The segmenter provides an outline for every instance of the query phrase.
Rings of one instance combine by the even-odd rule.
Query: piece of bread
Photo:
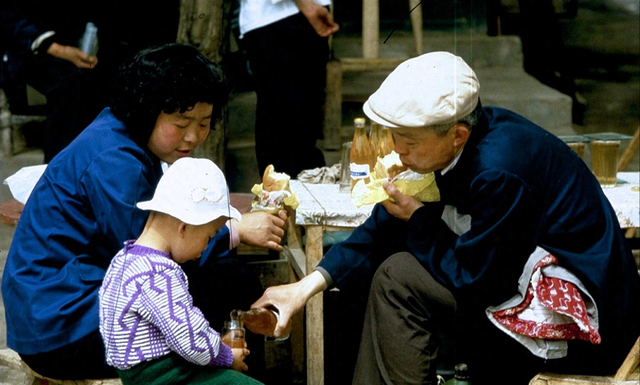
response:
[[[383,158],[378,158],[377,162],[374,169],[376,179],[380,179],[387,178],[392,179],[399,174],[407,170],[407,167],[404,166],[400,160],[399,156],[394,150]]]
[[[289,186],[290,176],[284,173],[279,173],[274,171],[274,165],[268,165],[265,170],[263,176],[263,189],[270,192],[274,191],[278,191],[289,190]]]

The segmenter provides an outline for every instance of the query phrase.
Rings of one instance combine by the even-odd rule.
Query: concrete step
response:
[[[440,51],[449,51],[461,56],[475,71],[479,79],[481,87],[480,93],[483,105],[507,108],[522,115],[557,135],[574,135],[571,114],[572,103],[569,97],[552,88],[544,85],[524,71],[522,67],[522,54],[520,40],[518,36],[504,36],[492,37],[468,31],[463,33],[424,33],[425,52]],[[361,106],[370,94],[377,90],[390,71],[343,73],[343,128],[342,137],[349,138],[353,131],[352,127],[353,117],[362,116]],[[401,57],[408,58],[412,56],[413,42],[410,34],[393,35],[386,44],[380,44],[380,57]],[[333,46],[336,58],[358,55],[362,52],[359,39],[355,37],[335,39]]]
[[[472,68],[477,69],[487,67],[522,67],[522,52],[519,36],[502,36],[490,37],[485,34],[475,31],[439,32],[424,32],[423,37],[423,53],[437,51],[448,51],[462,57]],[[386,34],[381,33],[379,44],[379,58],[403,58],[407,59],[416,55],[411,33],[395,31],[385,44]],[[332,45],[334,57],[338,60],[344,58],[362,58],[362,39],[358,36],[341,36],[333,39]]]
[[[482,105],[507,108],[529,119],[553,133],[557,135],[576,135],[572,125],[571,113],[572,103],[570,97],[544,85],[517,67],[484,67],[476,70],[476,74],[479,80]],[[350,138],[353,133],[353,118],[363,116],[362,105],[366,98],[378,88],[389,73],[383,72],[370,72],[368,73],[348,73],[343,76],[343,94],[346,101],[343,103],[342,138]]]

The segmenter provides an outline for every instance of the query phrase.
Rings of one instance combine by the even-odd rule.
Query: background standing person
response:
[[[105,342],[107,363],[116,368],[123,384],[250,384],[261,384],[240,373],[249,370],[243,358],[251,352],[245,347],[233,347],[225,345],[219,332],[212,329],[200,310],[193,305],[186,276],[180,265],[191,260],[199,259],[209,242],[230,218],[241,221],[241,214],[230,205],[229,194],[224,176],[219,168],[209,159],[181,158],[175,162],[162,177],[151,200],[137,203],[137,207],[151,212],[141,235],[135,240],[126,241],[124,248],[113,258],[100,290],[100,332]]]
[[[1,61],[2,72],[1,81],[8,97],[24,93],[27,83],[46,97],[46,116],[45,129],[39,134],[44,153],[44,163],[48,163],[90,123],[107,104],[108,87],[116,74],[119,65],[129,60],[143,48],[176,41],[179,18],[179,0],[142,1],[130,2],[121,0],[111,1],[81,1],[77,0],[58,2],[31,0],[3,0],[0,4],[0,53],[5,55],[5,60]],[[83,35],[88,22],[92,22],[97,28],[97,51],[83,52],[80,48]]]
[[[353,384],[435,383],[442,334],[455,343],[456,361],[468,363],[472,384],[526,384],[538,372],[608,375],[615,372],[640,334],[640,277],[615,212],[595,177],[579,156],[557,137],[519,115],[505,109],[480,105],[478,77],[461,58],[446,52],[432,52],[401,63],[363,105],[365,114],[374,122],[391,128],[395,139],[395,149],[404,165],[419,173],[434,172],[441,198],[440,202],[422,202],[400,193],[390,181],[384,184],[385,191],[393,198],[375,206],[369,218],[346,240],[333,246],[310,275],[293,284],[268,288],[254,307],[276,306],[281,317],[275,335],[281,333],[293,313],[301,310],[313,295],[328,288],[348,289],[364,282],[371,282],[362,336]],[[571,291],[566,308],[556,306],[565,290]],[[550,290],[551,283],[563,290]]]
[[[148,213],[137,208],[135,203],[150,199],[163,172],[163,163],[170,164],[188,155],[204,142],[227,101],[227,91],[221,70],[192,46],[174,43],[141,51],[132,61],[122,68],[114,83],[112,101],[84,131],[51,162],[29,196],[16,228],[3,273],[2,288],[7,328],[7,344],[34,370],[44,376],[60,379],[79,379],[117,377],[115,370],[106,364],[104,344],[99,332],[98,292],[110,261],[127,240],[133,239],[142,232]],[[209,304],[216,298],[233,299],[233,306],[247,307],[262,292],[258,278],[247,275],[241,263],[230,252],[239,242],[280,251],[286,217],[283,211],[279,216],[263,213],[246,213],[241,222],[231,220],[215,235],[199,262],[186,262],[184,268],[192,283],[202,289],[193,291],[194,301],[210,322],[215,317],[226,318],[232,308]]]
[[[283,0],[279,1],[241,0],[239,20],[241,44],[247,53],[249,64],[256,88],[257,100],[255,132],[256,153],[260,176],[270,163],[280,172],[284,172],[294,178],[303,170],[325,166],[325,161],[321,150],[316,147],[316,141],[322,137],[324,93],[326,79],[326,67],[329,57],[328,37],[339,29],[329,11],[330,0]]]

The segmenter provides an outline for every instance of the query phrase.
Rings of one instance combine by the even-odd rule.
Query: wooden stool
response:
[[[632,348],[627,357],[613,377],[605,376],[590,376],[568,375],[545,373],[541,373],[535,376],[529,383],[529,385],[622,385],[637,385],[640,378],[639,366],[640,350],[640,337]]]
[[[27,364],[22,361],[18,353],[8,348],[0,349],[0,365],[17,370],[27,375],[24,384],[39,385],[49,384],[68,385],[123,385],[119,378],[105,379],[81,380],[61,380],[49,378],[41,375],[29,368]]]

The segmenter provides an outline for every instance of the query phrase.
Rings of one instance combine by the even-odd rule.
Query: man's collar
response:
[[[450,164],[439,172],[441,173],[439,174],[444,175],[452,169],[454,168],[461,156],[464,150],[464,147],[460,152]]]

